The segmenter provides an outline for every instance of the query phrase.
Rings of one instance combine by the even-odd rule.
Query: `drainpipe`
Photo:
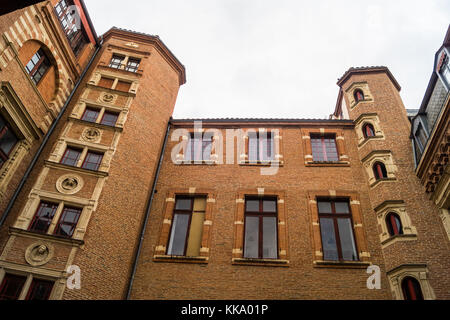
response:
[[[103,36],[98,44],[97,42],[97,48],[90,60],[88,64],[84,69],[71,93],[65,103],[57,117],[50,127],[45,136],[38,150],[34,156],[32,160],[20,182],[8,204],[0,219],[0,227],[2,227],[8,216],[16,200],[33,169],[38,159],[62,116],[65,112],[75,93],[97,55],[102,46],[103,40]]]
[[[150,198],[147,204],[144,220],[142,224],[140,236],[139,241],[134,260],[133,267],[129,282],[126,296],[126,300],[130,300],[131,291],[136,271],[138,262],[147,225],[153,200],[160,171],[162,163],[164,157],[164,153],[166,148],[170,130],[172,118],[170,119],[167,126],[165,138],[162,147],[157,168],[153,182],[152,190],[150,196]]]

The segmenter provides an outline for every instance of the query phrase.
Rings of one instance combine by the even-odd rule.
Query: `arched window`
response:
[[[358,89],[354,91],[354,97],[356,102],[363,101],[364,99],[364,95],[362,90]]]
[[[399,216],[395,213],[390,212],[386,217],[386,223],[388,231],[391,236],[402,234],[403,234],[403,231],[401,221]]]
[[[373,125],[369,123],[366,123],[363,127],[363,134],[365,138],[372,137],[376,136],[375,135],[375,131]]]
[[[380,162],[376,162],[373,166],[373,169],[376,180],[387,178],[387,172],[386,168],[384,164]]]
[[[423,300],[423,296],[419,282],[414,278],[412,277],[407,277],[402,280],[401,288],[402,286],[403,296],[405,300]]]

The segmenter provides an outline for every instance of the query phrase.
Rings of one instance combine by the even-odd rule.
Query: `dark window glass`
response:
[[[57,209],[59,205],[53,203],[41,202],[29,227],[29,230],[41,233],[46,233],[51,223]]]
[[[82,166],[82,168],[90,170],[97,171],[100,166],[103,156],[103,154],[97,153],[90,151],[88,151],[88,152]]]
[[[99,114],[99,110],[98,109],[86,108],[81,119],[85,121],[91,122],[95,123],[97,119]]]
[[[348,202],[347,200],[323,200],[317,200],[319,213],[321,236],[324,260],[347,261],[353,261],[358,260],[356,245],[354,238],[351,215]]]
[[[25,67],[30,76],[35,84],[37,85],[43,77],[44,75],[50,67],[51,66],[50,62],[48,58],[42,49],[39,49],[33,56],[30,60]]]
[[[396,235],[403,234],[402,226],[401,221],[398,215],[394,213],[389,213],[386,217],[386,223],[388,230],[388,231],[391,236]]]
[[[26,277],[24,276],[20,276],[9,274],[5,274],[4,278],[0,286],[0,300],[18,300],[23,287],[26,281]]]
[[[402,280],[402,289],[405,301],[406,300],[423,300],[423,297],[420,285],[418,281],[414,278],[410,277],[407,277]]]
[[[278,259],[277,212],[276,199],[268,198],[261,198],[259,199],[246,199],[245,209],[245,224],[244,247],[244,257],[248,258],[271,259]]]
[[[121,66],[124,59],[124,58],[125,57],[114,54],[110,62],[109,67],[117,69],[120,69]]]
[[[59,221],[57,226],[56,227],[54,234],[66,237],[70,237],[72,236],[78,222],[82,210],[78,208],[73,208],[65,207],[62,213]]]
[[[65,152],[60,162],[60,163],[65,164],[71,166],[76,166],[81,155],[81,151],[82,150],[69,147],[68,147]]]
[[[360,90],[355,90],[354,95],[355,101],[358,102],[364,100],[364,95],[362,91]]]
[[[14,133],[6,122],[4,118],[0,115],[0,168],[3,163],[7,161],[11,151],[18,142],[19,140],[17,136]]]
[[[127,71],[133,72],[137,72],[140,63],[140,59],[134,58],[129,58],[127,64],[127,65],[125,69]]]
[[[54,283],[55,282],[37,279],[33,279],[33,280],[30,286],[26,300],[48,300],[50,296]]]
[[[373,169],[376,180],[384,179],[387,178],[387,172],[386,168],[384,164],[380,162],[376,162],[373,167]]]
[[[330,135],[321,136],[311,135],[311,144],[313,156],[313,161],[324,162],[335,162],[339,161],[335,137]]]
[[[427,137],[421,123],[419,125],[416,131],[415,136],[417,142],[420,147],[420,151],[423,152],[426,146],[427,142]]]
[[[193,198],[189,198],[177,197],[176,200],[174,215],[172,225],[167,252],[168,255],[175,255],[184,256],[186,251],[189,227],[190,222],[193,208]]]
[[[363,133],[365,138],[372,137],[376,136],[375,135],[375,131],[372,125],[370,124],[365,124],[363,127]]]
[[[118,114],[116,113],[109,112],[105,112],[100,123],[106,125],[111,126],[115,126],[116,123],[118,118]]]
[[[272,137],[272,133],[265,133],[267,134],[253,132],[249,132],[248,136],[249,140],[248,151],[249,149],[249,162],[254,163],[262,161],[268,161],[273,160],[275,155],[274,144],[274,140]]]

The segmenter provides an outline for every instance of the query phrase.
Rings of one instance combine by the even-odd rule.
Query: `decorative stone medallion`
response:
[[[67,194],[74,194],[80,191],[83,186],[84,183],[81,177],[77,175],[73,174],[67,174],[58,178],[57,182],[56,183],[56,188],[60,193]]]
[[[100,101],[108,103],[114,103],[117,97],[116,95],[107,92],[103,92],[100,97]]]
[[[54,247],[50,244],[45,242],[40,241],[34,243],[27,248],[25,254],[25,258],[26,262],[32,266],[41,266],[47,263],[53,256],[54,251]]]
[[[90,127],[92,128],[86,128],[83,132],[81,136],[84,141],[96,143],[100,141],[101,137],[101,132],[99,129]]]

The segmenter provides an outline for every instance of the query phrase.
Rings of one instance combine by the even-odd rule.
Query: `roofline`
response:
[[[390,71],[386,66],[376,66],[372,67],[352,67],[348,69],[340,79],[338,79],[337,85],[341,87],[350,77],[351,75],[356,74],[378,73],[386,73],[398,91],[401,91],[401,87],[395,78]]]
[[[186,74],[184,65],[180,62],[177,58],[157,35],[152,35],[134,31],[120,28],[114,26],[104,33],[103,36],[105,40],[114,34],[119,37],[121,36],[124,37],[126,33],[126,39],[130,40],[130,38],[136,41],[146,42],[155,46],[162,55],[166,58],[169,63],[179,74],[179,79],[180,85],[186,84]]]
[[[98,37],[97,33],[93,24],[86,6],[84,0],[80,0],[80,3],[81,5],[87,20],[92,32],[97,45],[100,45],[99,37]]]
[[[251,125],[267,125],[298,126],[299,124],[308,125],[321,125],[328,126],[332,125],[345,126],[353,126],[354,124],[352,120],[342,119],[281,119],[247,118],[219,118],[215,119],[211,118],[206,118],[204,119],[199,118],[195,119],[171,119],[170,122],[174,125],[182,126],[185,125],[194,125],[194,122],[200,122],[209,126],[216,125],[229,125],[227,126],[239,125],[241,126],[246,124]]]

